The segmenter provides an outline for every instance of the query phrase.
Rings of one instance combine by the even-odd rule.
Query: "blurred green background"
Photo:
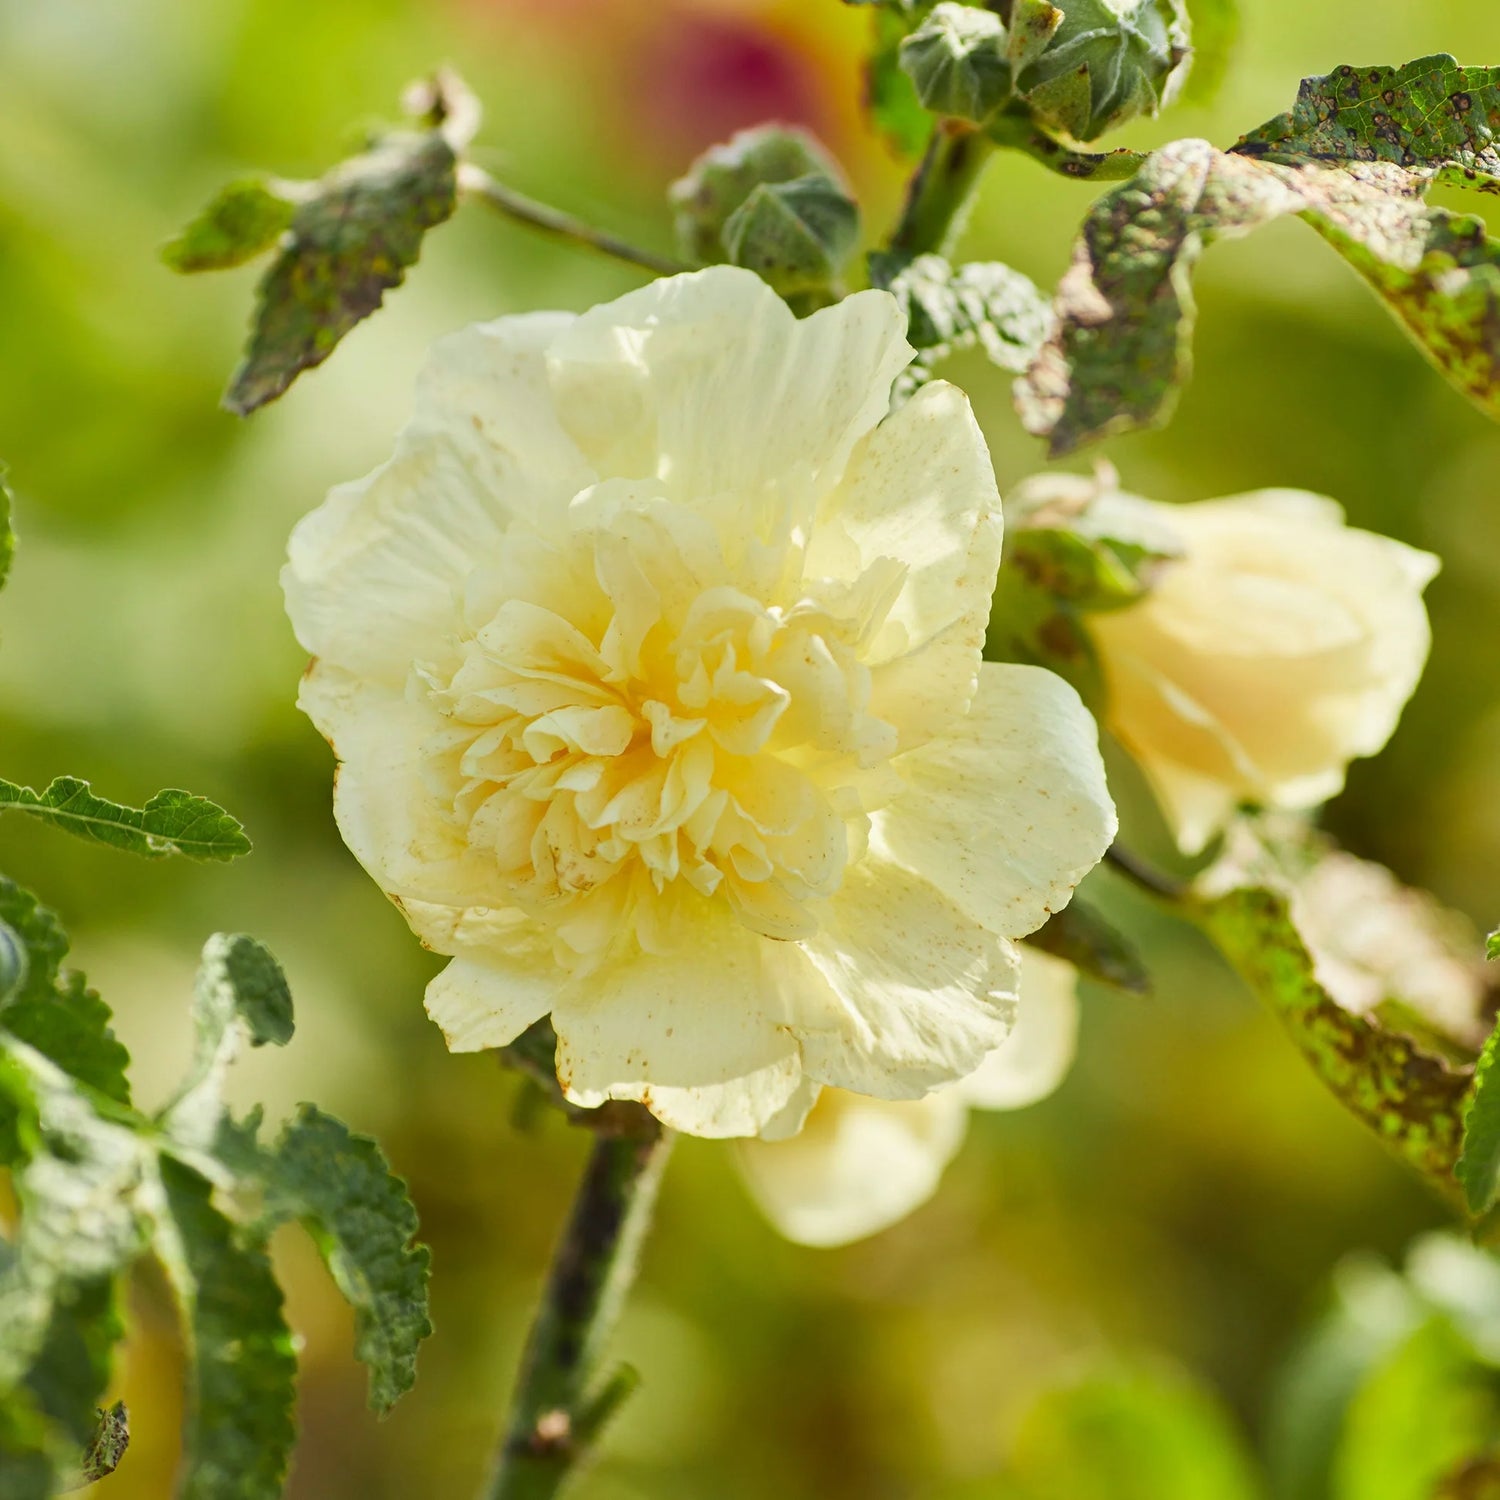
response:
[[[136,863],[10,819],[0,826],[0,865],[65,913],[80,963],[115,1008],[144,1103],[157,1101],[189,1052],[186,1004],[198,946],[214,929],[253,931],[283,958],[298,997],[298,1034],[286,1054],[246,1059],[233,1089],[276,1115],[311,1097],[378,1137],[412,1187],[435,1258],[435,1325],[416,1390],[383,1425],[368,1416],[348,1316],[300,1239],[278,1246],[303,1359],[296,1500],[468,1495],[484,1469],[543,1267],[587,1143],[557,1121],[516,1129],[516,1085],[490,1058],[450,1058],[419,1004],[432,962],[342,847],[329,816],[330,756],[292,704],[302,659],[283,618],[276,575],[289,527],[334,483],[387,455],[424,347],[457,324],[532,307],[580,308],[636,285],[635,275],[470,209],[432,237],[408,286],[284,401],[244,424],[216,409],[247,319],[254,270],[182,282],[159,266],[155,249],[224,179],[255,167],[315,176],[425,68],[451,61],[487,102],[484,160],[506,181],[666,250],[665,186],[703,146],[768,116],[808,123],[847,164],[875,234],[898,204],[902,171],[860,122],[858,62],[867,16],[831,0],[116,0],[0,0],[0,456],[11,466],[22,546],[0,609],[0,747],[5,775],[37,784],[68,771],[127,801],[186,785],[233,808],[256,838],[256,855],[226,870]],[[1150,1001],[1088,991],[1080,1063],[1054,1099],[1021,1115],[979,1116],[938,1200],[891,1233],[836,1253],[786,1246],[755,1214],[719,1145],[683,1142],[618,1350],[647,1376],[578,1500],[856,1500],[988,1495],[1037,1396],[1101,1359],[1150,1353],[1211,1386],[1255,1445],[1277,1420],[1268,1392],[1342,1254],[1359,1246],[1393,1257],[1445,1212],[1342,1113],[1210,953],[1096,876],[1103,898],[1138,930],[1162,979]],[[1212,251],[1201,272],[1197,374],[1170,429],[1106,445],[1129,488],[1174,501],[1284,484],[1332,493],[1360,523],[1442,553],[1446,569],[1429,594],[1437,640],[1427,677],[1387,753],[1356,768],[1327,822],[1351,845],[1493,926],[1500,908],[1500,433],[1434,375],[1339,260],[1295,221]],[[1126,133],[1127,144],[1200,134],[1224,143],[1290,104],[1299,76],[1452,49],[1474,63],[1500,60],[1500,12],[1491,0],[1243,0],[1243,40],[1220,98]],[[123,1377],[135,1442],[99,1500],[157,1500],[169,1492],[179,1410],[175,1333],[160,1289],[142,1279]],[[965,246],[1054,284],[1092,190],[1015,158],[992,170]],[[975,362],[948,371],[972,390],[1005,487],[1043,461],[1010,412],[1005,378]]]

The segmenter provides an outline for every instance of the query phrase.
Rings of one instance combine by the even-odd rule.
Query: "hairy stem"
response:
[[[1157,869],[1117,842],[1105,852],[1104,861],[1143,891],[1158,900],[1173,904],[1181,903],[1189,892],[1185,883]]]
[[[651,1120],[626,1133],[597,1135],[569,1221],[554,1256],[546,1290],[529,1337],[489,1500],[547,1500],[558,1493],[585,1459],[605,1423],[635,1386],[635,1373],[625,1367],[601,1382],[597,1370],[636,1272],[640,1248],[650,1223],[658,1184],[671,1144],[671,1134]]]
[[[632,245],[573,216],[527,196],[499,182],[487,172],[471,163],[463,162],[458,169],[458,189],[465,196],[482,202],[513,219],[558,238],[586,246],[659,275],[670,275],[692,269],[684,263]]]
[[[936,126],[925,154],[910,183],[903,213],[890,238],[890,251],[911,256],[930,252],[947,253],[960,232],[983,170],[995,146],[979,129],[961,120],[940,119]]]
[[[1101,153],[1078,151],[1064,145],[1036,127],[1026,113],[1001,113],[986,127],[989,135],[997,146],[1022,152],[1054,172],[1077,180],[1124,181],[1135,176],[1147,159],[1147,154],[1124,149]]]

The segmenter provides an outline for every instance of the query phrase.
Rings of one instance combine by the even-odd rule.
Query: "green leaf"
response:
[[[1006,27],[997,14],[961,4],[943,3],[936,6],[923,24],[900,43],[898,56],[901,69],[911,78],[923,107],[935,113],[981,123],[1011,95],[1011,68],[1008,56]]]
[[[1244,1443],[1228,1413],[1212,1394],[1172,1371],[1143,1367],[1095,1375],[1044,1396],[1023,1422],[1015,1441],[1011,1468],[1019,1500],[1191,1500],[1255,1500],[1264,1494]]]
[[[1181,103],[1192,106],[1209,106],[1218,97],[1240,38],[1242,21],[1239,0],[1186,0],[1191,23],[1192,57],[1191,68],[1181,95]]]
[[[291,191],[292,184],[272,186],[266,178],[254,177],[227,184],[181,234],[161,248],[162,259],[170,268],[183,273],[225,269],[240,265],[271,249],[293,222],[300,192]]]
[[[85,1452],[81,1469],[81,1478],[84,1484],[91,1484],[114,1473],[123,1458],[129,1443],[128,1413],[123,1401],[116,1401],[112,1406],[99,1412],[95,1433]]]
[[[21,992],[28,978],[29,970],[29,958],[19,936],[6,923],[0,922],[0,1008]]]
[[[934,364],[960,351],[978,347],[999,368],[1018,372],[1027,368],[1048,336],[1052,313],[1045,299],[1028,277],[999,262],[971,262],[955,268],[941,256],[927,253],[912,259],[886,252],[874,252],[869,263],[872,284],[894,294],[908,316],[908,340],[917,351],[917,359],[898,383],[908,389],[926,380]]]
[[[1477,1218],[1488,1212],[1500,1198],[1500,1071],[1496,1061],[1500,1051],[1500,1027],[1487,1039],[1475,1068],[1472,1087],[1464,1112],[1462,1150],[1456,1166],[1456,1175],[1462,1188],[1470,1214]]]
[[[1013,0],[1009,13],[1006,49],[1012,72],[1017,76],[1043,55],[1066,18],[1064,12],[1046,0]]]
[[[392,1174],[377,1144],[310,1105],[303,1105],[282,1133],[270,1165],[274,1212],[299,1218],[312,1235],[338,1287],[356,1313],[356,1355],[370,1370],[370,1406],[383,1416],[414,1383],[418,1343],[432,1332],[427,1310],[428,1250],[412,1243],[419,1224],[404,1183]]]
[[[213,802],[181,790],[169,789],[156,793],[142,809],[129,808],[96,796],[87,782],[71,777],[58,777],[40,794],[29,788],[0,779],[0,812],[9,809],[25,812],[78,836],[152,859],[176,853],[198,860],[228,861],[249,852],[251,845],[240,823]]]
[[[724,224],[722,239],[729,262],[753,270],[781,295],[788,296],[830,287],[858,242],[859,208],[836,184],[821,175],[809,175],[787,182],[758,184]]]
[[[193,1061],[180,1093],[162,1113],[162,1124],[175,1143],[195,1151],[212,1151],[224,1119],[223,1080],[245,1040],[256,1047],[266,1044],[283,1045],[293,1036],[293,1001],[282,968],[266,947],[247,935],[216,934],[205,944],[197,977],[193,1010],[195,1041]]]
[[[120,1105],[130,1106],[130,1091],[126,1073],[130,1055],[110,1030],[111,1011],[87,986],[81,975],[60,968],[68,950],[67,938],[55,914],[38,903],[36,898],[7,878],[0,875],[0,922],[21,943],[26,959],[24,980],[0,1009],[0,1036],[7,1034],[30,1046],[80,1083]],[[0,1103],[0,1136],[4,1136],[4,1106]]]
[[[14,556],[15,542],[12,519],[13,500],[10,492],[4,481],[3,471],[0,471],[0,588],[5,585]]]
[[[239,1244],[231,1223],[212,1205],[210,1184],[189,1167],[166,1156],[159,1160],[166,1215],[157,1233],[157,1250],[180,1303],[192,1360],[192,1394],[186,1424],[180,1500],[276,1500],[281,1494],[293,1441],[296,1363],[291,1336],[282,1313],[282,1295],[263,1251]]]
[[[1318,983],[1313,961],[1289,913],[1288,899],[1282,892],[1262,886],[1246,886],[1198,901],[1192,912],[1248,986],[1278,1017],[1297,1047],[1326,1086],[1391,1149],[1450,1196],[1454,1190],[1453,1172],[1460,1150],[1470,1075],[1420,1048],[1413,1040],[1341,1008]]]
[[[323,362],[347,333],[380,306],[386,291],[400,284],[407,269],[417,261],[425,232],[451,217],[456,205],[456,154],[442,130],[389,134],[370,151],[341,164],[311,188],[308,199],[297,207],[286,240],[259,288],[247,355],[224,396],[227,409],[245,416],[284,393],[300,373]]]
[[[1380,162],[1296,166],[1219,152],[1205,141],[1179,141],[1154,154],[1134,179],[1096,202],[1055,300],[1055,331],[1017,387],[1017,406],[1029,431],[1049,438],[1053,457],[1114,433],[1162,424],[1171,414],[1180,385],[1188,378],[1194,308],[1189,277],[1204,249],[1216,239],[1239,237],[1281,216],[1302,215],[1365,277],[1440,371],[1487,413],[1500,419],[1500,249],[1486,239],[1482,222],[1425,205],[1419,196],[1433,177]]]
[[[1133,994],[1148,995],[1152,988],[1150,975],[1135,946],[1091,905],[1075,898],[1067,906],[1053,914],[1042,927],[1025,938],[1025,942],[1070,963],[1083,974],[1102,983]]]
[[[1487,957],[1491,960],[1500,958],[1500,929],[1489,934],[1486,946]]]
[[[912,80],[900,65],[900,45],[907,35],[917,13],[902,5],[879,9],[874,16],[874,42],[866,64],[864,78],[864,102],[867,113],[894,153],[901,157],[915,157],[922,151],[933,128],[933,118],[923,106]]]
[[[1463,67],[1450,55],[1437,53],[1397,68],[1342,66],[1329,75],[1303,79],[1294,108],[1244,136],[1235,151],[1288,165],[1380,162],[1472,183],[1480,179],[1500,180],[1500,68]]]

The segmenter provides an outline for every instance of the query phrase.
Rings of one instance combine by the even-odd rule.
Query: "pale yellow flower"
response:
[[[342,759],[334,806],[344,839],[425,942],[454,959],[428,989],[428,1009],[456,1051],[500,1046],[550,1012],[563,1088],[579,1104],[639,1098],[667,1123],[703,1135],[749,1135],[822,1083],[907,1099],[972,1070],[1010,1028],[1020,937],[1064,903],[1115,831],[1092,721],[1070,688],[1042,670],[979,664],[1000,544],[998,500],[985,444],[961,392],[936,382],[887,418],[890,383],[911,355],[894,298],[864,292],[800,321],[750,272],[722,267],[661,281],[578,317],[540,313],[473,327],[436,346],[394,458],[365,480],[339,488],[295,531],[284,585],[297,636],[315,656],[300,701]]]
[[[1052,1094],[1065,1075],[1074,1055],[1078,1025],[1076,973],[1069,964],[1025,947],[1016,1028],[970,1075],[913,1101],[883,1101],[836,1089],[822,1091],[798,1134],[781,1138],[773,1122],[761,1138],[736,1142],[736,1159],[752,1196],[779,1233],[798,1243],[822,1247],[846,1244],[890,1227],[929,1199],[964,1139],[969,1109],[1016,1109]]]
[[[1378,752],[1390,737],[1426,662],[1431,632],[1421,593],[1438,568],[1438,559],[1391,539],[1349,527],[1335,501],[1301,491],[1275,490],[1173,507],[1115,493],[1101,497],[1094,523],[1174,542],[1183,555],[1164,564],[1147,597],[1136,605],[1087,617],[1107,686],[1106,723],[1138,760],[1157,793],[1182,850],[1196,853],[1225,825],[1240,802],[1282,809],[1309,809],[1341,791],[1349,761]]]

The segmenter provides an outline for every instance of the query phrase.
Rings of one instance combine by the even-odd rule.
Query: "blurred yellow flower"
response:
[[[1076,972],[1067,964],[1029,947],[1023,950],[1018,1016],[1014,1029],[972,1074],[914,1101],[886,1101],[832,1089],[821,1093],[799,1134],[784,1138],[773,1120],[759,1138],[736,1142],[737,1161],[753,1198],[779,1232],[797,1243],[825,1247],[848,1243],[892,1226],[930,1198],[964,1138],[969,1108],[1015,1110],[1052,1094],[1065,1075],[1074,1055],[1078,1025]]]
[[[1379,752],[1392,733],[1425,665],[1431,634],[1421,593],[1438,568],[1438,559],[1391,539],[1349,527],[1335,501],[1300,491],[1274,490],[1173,507],[1115,493],[1098,500],[1123,530],[1175,540],[1183,556],[1168,563],[1142,603],[1088,617],[1108,688],[1107,724],[1139,762],[1156,791],[1182,850],[1199,852],[1243,801],[1278,809],[1308,809],[1340,791],[1350,759]]]
[[[299,700],[342,760],[334,807],[345,841],[429,946],[454,958],[428,990],[428,1009],[456,1051],[501,1046],[548,1012],[558,1033],[558,1078],[576,1103],[639,1098],[666,1123],[702,1135],[751,1135],[823,1083],[905,1099],[972,1070],[1007,1034],[1015,999],[1018,937],[1040,925],[1100,857],[1116,827],[1091,720],[1070,687],[1040,669],[979,664],[1000,545],[998,500],[985,444],[961,392],[937,382],[887,418],[890,384],[910,356],[897,303],[884,292],[861,293],[801,321],[750,272],[721,267],[664,280],[578,317],[540,313],[473,327],[438,344],[418,388],[416,415],[385,467],[335,491],[294,533],[284,587],[298,638],[316,657]]]

